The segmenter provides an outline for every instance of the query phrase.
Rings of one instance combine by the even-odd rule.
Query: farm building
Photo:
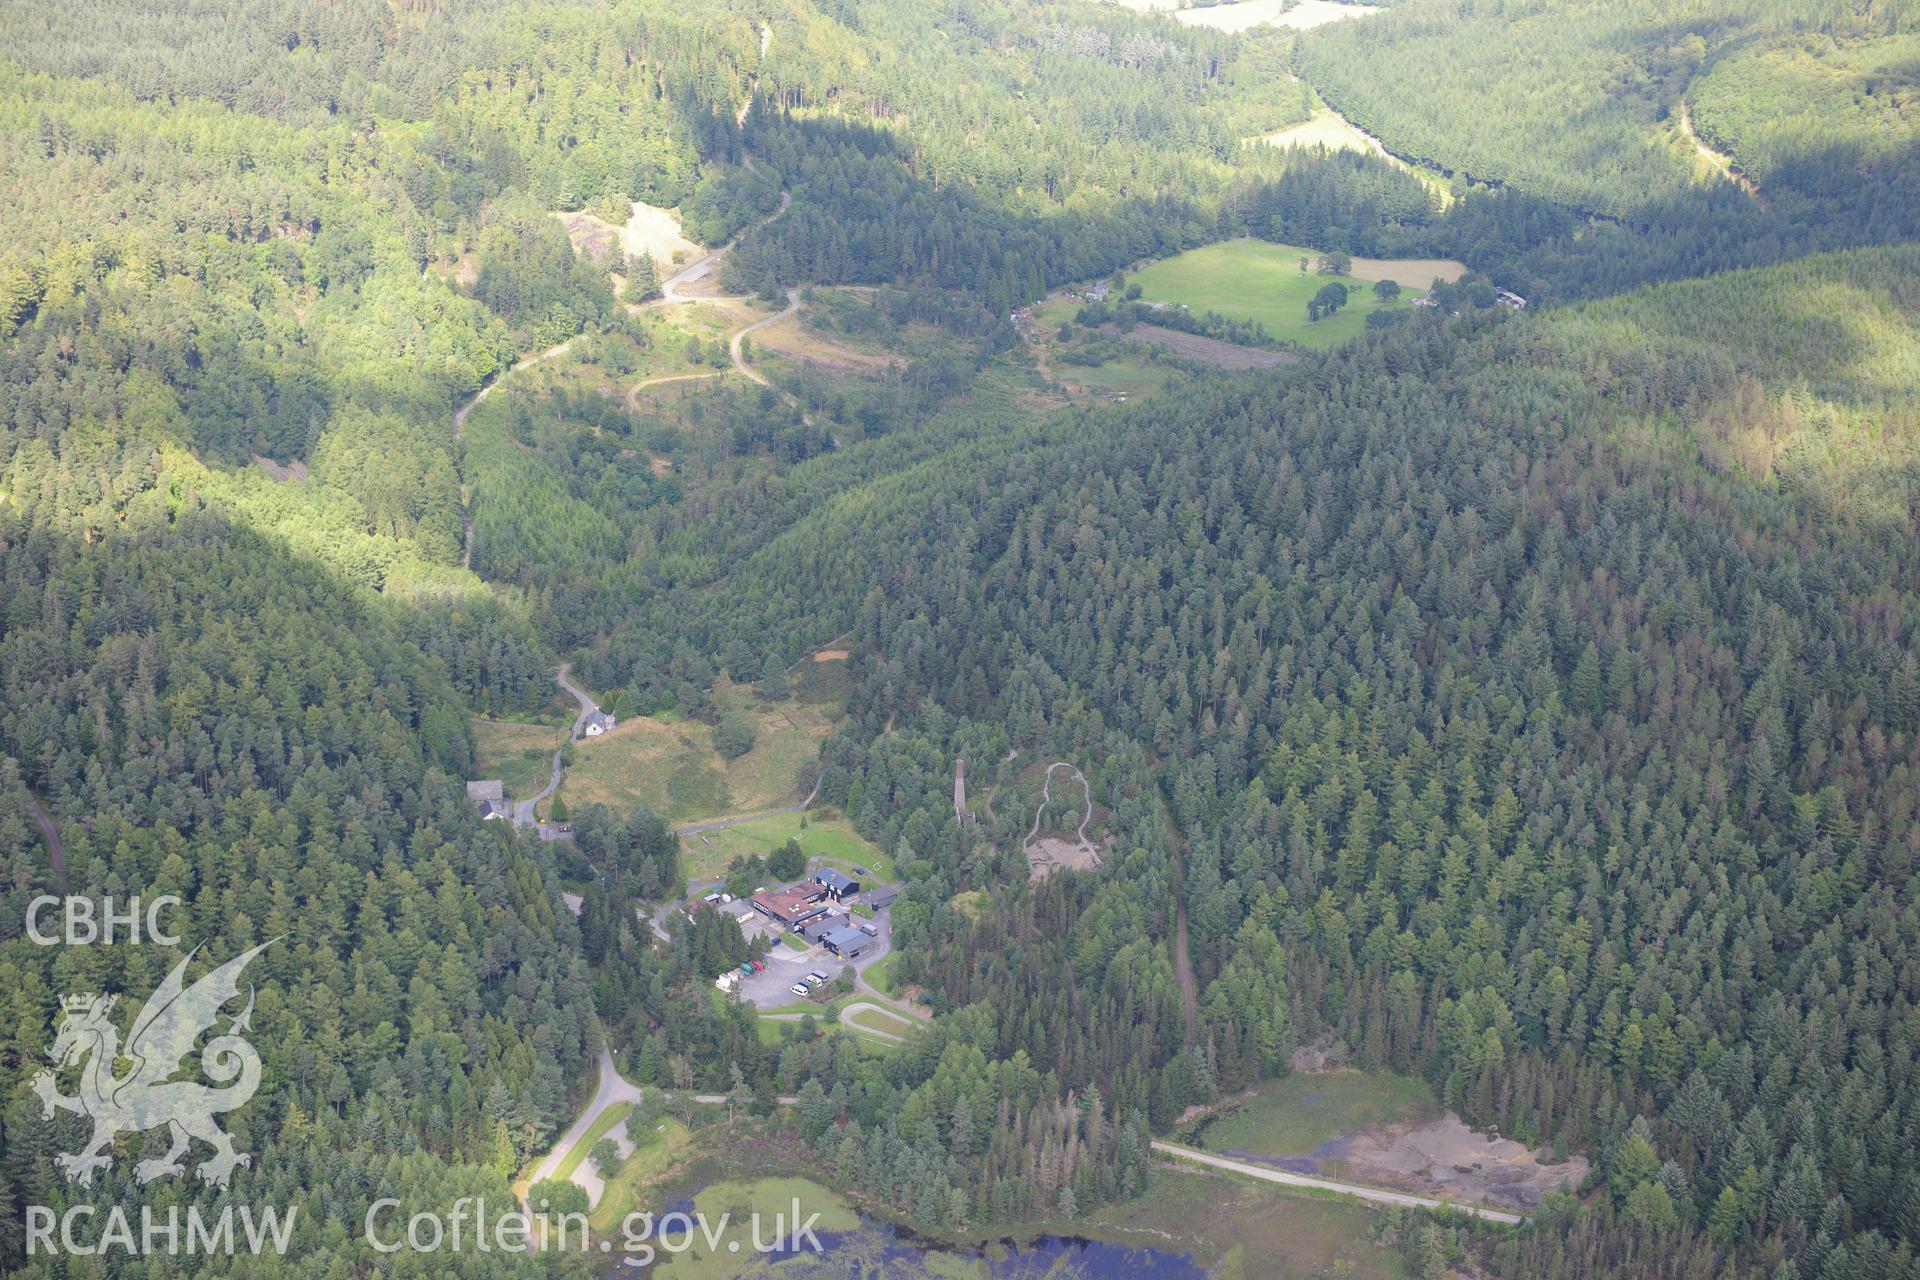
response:
[[[504,799],[504,787],[501,779],[488,780],[474,780],[466,782],[466,792],[470,801],[476,804],[485,820],[508,817],[510,813],[510,807]]]
[[[900,888],[896,886],[884,886],[875,888],[866,894],[864,900],[867,906],[877,910],[890,904],[900,894]]]
[[[846,960],[854,959],[878,943],[876,938],[857,928],[843,927],[832,931],[822,940],[824,945],[839,958]]]
[[[837,902],[858,894],[861,889],[861,882],[854,878],[834,868],[824,868],[814,875],[813,882],[821,887],[829,898]]]
[[[584,736],[589,737],[599,736],[612,730],[616,724],[615,717],[595,707],[595,709],[587,714],[583,731]]]
[[[817,885],[801,884],[788,889],[755,893],[747,900],[753,908],[782,926],[791,929],[827,914],[830,909],[822,900],[826,892]]]

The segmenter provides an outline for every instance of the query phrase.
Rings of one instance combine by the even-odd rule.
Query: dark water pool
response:
[[[995,1280],[1204,1280],[1208,1272],[1190,1255],[1173,1251],[1135,1247],[1079,1237],[1050,1235],[1023,1241],[1003,1240],[966,1248],[932,1244],[886,1222],[860,1214],[861,1226],[853,1231],[815,1233],[822,1247],[818,1253],[809,1248],[762,1255],[755,1261],[779,1264],[770,1274],[783,1280],[910,1280],[950,1274],[940,1263],[960,1258],[985,1265],[985,1274]],[[616,1263],[604,1273],[608,1276],[644,1277],[648,1271]],[[692,1213],[693,1200],[678,1196],[667,1203],[664,1213]],[[759,1275],[750,1264],[745,1270]]]

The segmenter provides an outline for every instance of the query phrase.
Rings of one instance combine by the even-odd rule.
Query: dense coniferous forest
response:
[[[1223,33],[1094,3],[789,0],[234,5],[230,0],[117,0],[0,8],[0,895],[0,1211],[7,1271],[80,1273],[22,1252],[21,1206],[138,1195],[126,1158],[88,1193],[55,1169],[86,1124],[43,1121],[32,1086],[67,991],[150,992],[171,952],[35,946],[22,928],[37,893],[179,895],[182,932],[217,961],[274,938],[251,972],[264,1085],[231,1131],[255,1157],[234,1192],[302,1208],[284,1275],[356,1275],[387,1267],[351,1229],[378,1195],[425,1207],[507,1190],[579,1112],[604,1043],[636,1084],[725,1094],[845,1188],[930,1232],[1073,1220],[1150,1186],[1149,1142],[1186,1112],[1288,1072],[1299,1045],[1338,1041],[1358,1065],[1418,1076],[1469,1123],[1591,1160],[1596,1173],[1513,1232],[1472,1239],[1475,1266],[1502,1277],[1920,1278],[1920,445],[1920,191],[1910,6],[1695,0],[1684,5],[1417,1],[1308,32]],[[679,840],[653,811],[580,805],[564,841],[484,820],[462,793],[487,716],[553,717],[557,663],[621,712],[719,721],[723,684],[785,699],[788,667],[831,640],[848,648],[846,713],[799,776],[900,872],[891,978],[936,1016],[895,1052],[809,1024],[774,1029],[711,980],[763,952],[718,912],[663,910],[689,879]],[[1347,256],[1457,258],[1470,271],[1384,330],[1253,373],[1189,368],[1176,395],[1060,408],[1015,318],[1051,290],[1241,235]],[[810,311],[905,355],[868,377],[803,365],[755,385],[724,339],[693,339],[679,400],[611,395],[587,379],[661,357],[637,305],[674,269],[577,251],[556,212],[623,221],[631,201],[680,209],[682,232],[726,251],[712,287],[770,303],[855,284]],[[1105,834],[1100,867],[1029,880],[1026,812],[992,802],[1042,759],[1083,767]],[[1249,144],[1312,113],[1316,93],[1407,160]],[[462,1255],[419,1274],[587,1273],[587,1261]],[[146,1275],[261,1274],[250,1260],[143,1261]],[[977,762],[989,800],[955,817],[954,759]],[[1247,325],[1197,315],[1169,327],[1269,344]],[[1083,319],[1152,320],[1146,307],[1093,305]]]

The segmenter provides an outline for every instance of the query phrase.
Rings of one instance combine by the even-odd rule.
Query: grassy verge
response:
[[[897,1015],[877,1013],[868,1008],[851,1013],[849,1020],[854,1027],[879,1033],[884,1036],[905,1037],[922,1024]]]
[[[636,1146],[615,1177],[609,1180],[601,1201],[590,1214],[589,1223],[597,1236],[616,1231],[626,1216],[650,1201],[650,1193],[664,1181],[684,1154],[692,1138],[688,1130],[679,1120],[664,1116],[655,1122],[655,1128],[644,1134],[630,1134],[636,1141]]]
[[[863,976],[871,986],[885,995],[892,997],[897,996],[893,973],[896,954],[891,952],[863,971]]]
[[[608,1109],[594,1124],[557,1168],[552,1177],[564,1181],[570,1178],[597,1142],[625,1121],[632,1110],[632,1103],[620,1103]]]

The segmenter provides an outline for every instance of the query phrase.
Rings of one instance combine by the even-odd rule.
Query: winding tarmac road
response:
[[[1218,1168],[1276,1184],[1329,1191],[1367,1201],[1430,1209],[1443,1209],[1501,1223],[1516,1224],[1526,1221],[1523,1215],[1304,1175],[1213,1155],[1155,1139],[1150,1143],[1153,1150],[1172,1157]]]
[[[641,1089],[620,1075],[608,1049],[603,1044],[598,1056],[599,1080],[594,1096],[548,1154],[534,1169],[528,1180],[529,1186],[552,1177],[606,1111],[619,1104],[640,1102]],[[591,1160],[583,1158],[574,1169],[570,1180],[587,1191],[590,1204],[597,1203],[605,1183],[591,1167]]]

